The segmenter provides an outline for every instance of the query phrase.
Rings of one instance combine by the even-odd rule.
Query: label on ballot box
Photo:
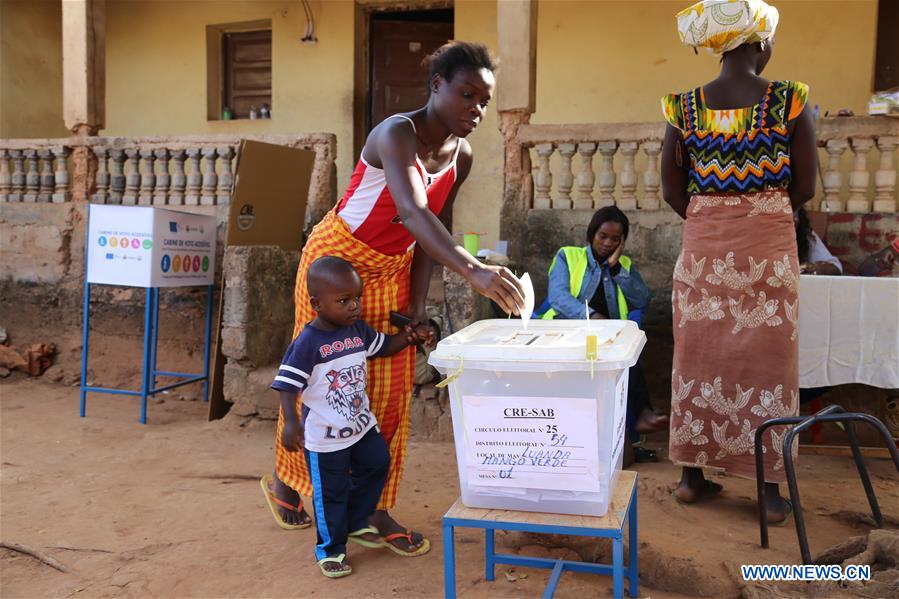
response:
[[[596,426],[597,407],[595,398],[521,397],[469,396],[462,397],[462,410],[466,439],[468,483],[474,485],[529,489],[562,489],[597,492],[600,484]]]

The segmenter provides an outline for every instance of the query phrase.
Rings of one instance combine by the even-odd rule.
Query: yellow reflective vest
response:
[[[587,267],[589,246],[566,246],[561,249],[565,256],[569,271],[570,279],[570,292],[576,299],[580,293]],[[629,311],[626,299],[620,287],[616,285],[619,314],[620,319],[626,319]],[[629,257],[622,255],[619,259],[620,266],[629,272],[632,262]],[[557,314],[555,309],[551,308],[540,317],[544,319],[554,319]],[[548,272],[551,273],[556,264],[555,256]]]

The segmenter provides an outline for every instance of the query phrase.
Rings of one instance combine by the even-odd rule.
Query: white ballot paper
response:
[[[535,303],[535,294],[533,285],[529,273],[525,273],[519,280],[524,290],[524,308],[520,311],[520,316],[523,322],[523,326],[526,330],[529,321],[534,311]]]

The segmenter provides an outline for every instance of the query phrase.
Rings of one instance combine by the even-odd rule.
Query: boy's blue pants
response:
[[[348,533],[368,526],[368,518],[375,510],[387,477],[390,460],[389,450],[377,427],[373,427],[358,441],[350,447],[332,452],[317,452],[305,450],[306,459],[313,487],[314,518],[317,531],[317,542],[315,553],[317,560],[345,553]]]

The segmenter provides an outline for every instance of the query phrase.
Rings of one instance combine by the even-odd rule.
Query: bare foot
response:
[[[398,523],[390,516],[386,510],[377,510],[369,519],[369,523],[379,530],[380,534],[384,537],[398,533],[405,534],[407,529]],[[405,537],[394,538],[388,542],[395,547],[404,552],[411,553],[417,550],[423,546],[425,542],[424,538],[420,533],[412,532],[411,535],[412,543]]]
[[[714,497],[720,493],[723,489],[722,485],[703,479],[701,484],[688,484],[682,480],[673,493],[676,498],[681,502],[691,504],[696,502]]]
[[[781,496],[777,485],[772,483],[765,483],[766,487],[765,498],[765,503],[766,517],[769,525],[779,525],[785,523],[792,511],[792,506],[790,502]]]
[[[301,504],[301,500],[299,494],[293,489],[285,484],[275,475],[273,475],[273,494],[280,500],[290,505],[296,506]],[[278,506],[279,513],[284,522],[291,525],[308,524],[312,522],[311,518],[302,506],[299,512],[286,508],[282,506]]]

